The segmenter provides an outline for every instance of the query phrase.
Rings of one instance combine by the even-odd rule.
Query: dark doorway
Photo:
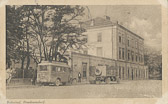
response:
[[[119,65],[119,77],[121,80],[121,67]]]
[[[132,70],[132,81],[133,79],[133,68]]]
[[[82,75],[83,73],[82,77],[85,78],[87,77],[87,63],[82,63]]]

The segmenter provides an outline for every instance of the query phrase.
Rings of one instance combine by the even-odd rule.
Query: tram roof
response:
[[[52,62],[44,61],[38,64],[39,65],[49,65],[58,66],[67,67],[71,67],[67,64],[62,62]]]

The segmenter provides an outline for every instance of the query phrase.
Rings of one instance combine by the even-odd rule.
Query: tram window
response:
[[[52,71],[56,72],[54,71],[56,71],[56,66],[52,66]]]
[[[60,72],[61,71],[61,67],[57,67],[57,71]]]
[[[60,72],[64,72],[64,68],[62,67],[61,66]]]
[[[45,65],[41,66],[40,67],[40,71],[47,71],[47,66]]]

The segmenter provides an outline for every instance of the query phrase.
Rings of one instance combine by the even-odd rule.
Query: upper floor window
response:
[[[132,47],[133,49],[135,44],[134,43],[134,39],[132,39]]]
[[[134,61],[134,52],[132,50],[132,61]]]
[[[119,42],[120,44],[122,40],[121,37],[122,36],[119,36]]]
[[[138,48],[138,42],[136,40],[136,48]]]
[[[125,44],[125,40],[123,35],[122,40],[122,44]]]
[[[119,59],[121,59],[121,47],[119,47]]]
[[[102,33],[98,33],[97,36],[97,42],[102,42]]]
[[[136,62],[138,62],[138,56],[136,54]]]
[[[124,60],[125,55],[124,48],[122,48],[122,59]]]
[[[130,45],[129,39],[128,38],[127,43],[129,47]]]
[[[128,62],[130,59],[130,51],[128,49]]]

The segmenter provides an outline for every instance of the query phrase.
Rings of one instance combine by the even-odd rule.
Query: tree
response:
[[[155,49],[151,49],[151,48],[146,46],[145,50],[144,59],[145,65],[147,65],[149,70],[149,74],[153,76],[154,78],[156,75],[152,74],[156,72],[160,74],[158,75],[161,79],[162,75],[162,56],[160,51],[156,51]]]
[[[23,38],[23,30],[21,22],[20,24],[20,19],[21,19],[19,15],[19,11],[16,8],[16,6],[6,6],[6,63],[8,66],[9,68],[11,64],[12,59],[13,60],[19,60],[20,56],[19,52],[20,54],[21,44],[22,44],[20,40],[24,39]]]
[[[82,34],[85,30],[83,29],[79,26],[80,18],[84,13],[84,8],[79,6],[67,6],[63,5],[59,6],[46,6],[41,5],[43,6],[27,6],[25,7],[29,8],[31,14],[30,19],[30,26],[29,31],[31,34],[33,42],[34,40],[33,53],[33,58],[38,61],[35,62],[40,63],[44,56],[44,61],[54,61],[52,60],[59,61],[66,60],[64,56],[64,53],[70,48],[82,48],[80,47],[86,43],[85,38]],[[39,55],[41,60],[37,60],[37,55]]]
[[[51,61],[64,61],[68,60],[64,57],[65,52],[70,48],[81,49],[84,44],[86,43],[85,37],[82,33],[85,31],[82,27],[81,29],[80,24],[81,18],[84,14],[84,8],[80,6],[58,5],[59,6],[43,5],[36,5],[32,6],[7,6],[7,30],[6,28],[7,34],[7,62],[9,63],[11,59],[15,60],[17,59],[22,61],[21,70],[22,68],[23,70],[25,58],[27,62],[26,69],[28,69],[30,61],[30,57],[34,59],[36,63],[40,63],[42,60]]]

